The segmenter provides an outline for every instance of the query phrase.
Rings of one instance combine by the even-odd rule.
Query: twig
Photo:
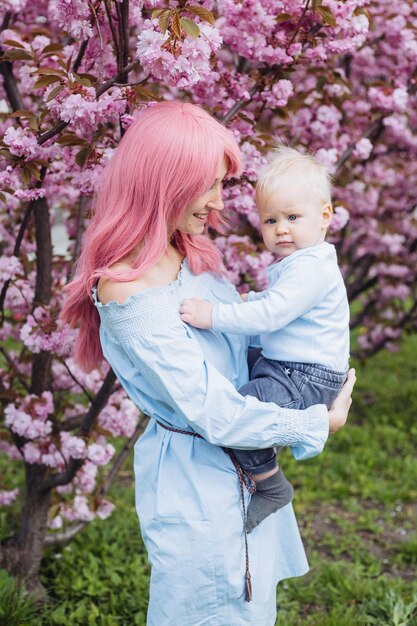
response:
[[[64,531],[48,534],[45,535],[44,542],[45,545],[58,545],[63,544],[67,542],[78,534],[85,526],[87,522],[80,522],[80,523],[72,525]]]
[[[105,0],[104,5],[105,3],[105,8],[112,36],[115,48],[116,56],[118,59],[119,55],[119,43],[116,32],[114,28],[113,17],[111,13],[111,9],[109,5],[109,0]]]
[[[310,0],[307,0],[307,1],[303,9],[303,11],[298,22],[297,27],[287,47],[287,50],[294,43],[295,39],[298,34],[300,30],[302,21],[305,16],[308,9],[309,4]]]
[[[384,129],[383,120],[385,116],[381,116],[374,121],[362,136],[362,138],[366,138],[374,140],[378,139],[382,133]],[[349,159],[353,152],[355,147],[355,143],[352,143],[345,151],[338,161],[336,165],[335,173],[337,174]]]
[[[26,390],[29,394],[29,386],[24,379],[21,378],[20,373],[17,369],[17,365],[12,359],[5,349],[1,345],[0,347],[0,352],[4,357],[9,365],[11,369],[11,373],[12,379],[15,375],[16,377],[20,383]]]
[[[74,62],[73,67],[73,72],[77,72],[80,66],[87,48],[89,41],[89,37],[82,42],[77,56]]]
[[[71,371],[64,358],[60,357],[58,360],[63,364],[73,381],[80,387],[85,395],[86,395],[90,402],[93,402],[94,398],[93,397],[90,393],[76,377]]]
[[[96,92],[97,98],[108,89],[116,83],[119,82],[119,74],[116,74],[111,78],[106,81],[101,85],[97,88]],[[136,60],[126,66],[123,70],[122,74],[127,74],[131,71],[135,69],[140,66],[140,61]]]
[[[114,383],[116,379],[114,372],[110,369],[105,378],[100,389],[93,399],[88,411],[85,415],[76,436],[84,437],[88,436],[100,412],[106,404],[113,390]],[[83,464],[83,459],[71,459],[66,469],[62,472],[46,477],[41,486],[41,491],[47,491],[57,486],[67,484],[72,481],[77,472]]]
[[[105,495],[109,490],[128,455],[130,451],[136,442],[138,437],[148,422],[149,417],[143,414],[139,420],[135,430],[131,437],[126,442],[114,460],[111,469],[101,487],[100,492],[101,496]]]
[[[84,195],[80,195],[79,200],[77,214],[77,232],[72,255],[72,263],[68,265],[67,282],[71,281],[74,275],[75,271],[76,263],[80,254],[82,245],[82,238],[84,230],[84,211],[86,206],[88,202],[88,198]]]

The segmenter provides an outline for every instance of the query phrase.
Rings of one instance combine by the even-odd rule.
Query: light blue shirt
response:
[[[299,250],[267,268],[268,290],[258,293],[250,292],[247,302],[215,305],[213,312],[213,329],[223,332],[247,335],[259,335],[263,356],[272,360],[319,364],[343,373],[348,369],[349,349],[349,307],[344,283],[337,261],[336,251],[333,245],[325,242],[316,246]]]
[[[128,298],[122,306],[114,302],[103,305],[94,297],[101,321],[100,336],[104,354],[129,396],[152,419],[135,446],[135,482],[137,509],[152,571],[147,626],[246,626],[250,624],[272,626],[275,622],[277,582],[285,578],[302,575],[309,569],[291,503],[272,515],[249,535],[249,554],[254,598],[249,604],[244,597],[245,558],[241,498],[237,476],[229,457],[220,446],[254,449],[290,445],[296,458],[314,456],[322,450],[328,435],[328,412],[323,404],[302,411],[283,409],[272,403],[262,403],[254,397],[243,397],[235,390],[248,381],[246,355],[247,341],[244,337],[194,329],[182,322],[179,315],[180,302],[187,297],[205,298],[213,303],[239,301],[238,293],[227,280],[207,273],[195,276],[184,262],[177,280],[164,287],[145,290]],[[157,419],[178,428],[197,431],[205,438],[201,439],[168,431],[156,424]]]

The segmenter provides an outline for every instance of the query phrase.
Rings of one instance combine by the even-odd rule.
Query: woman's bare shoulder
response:
[[[104,276],[100,278],[97,287],[97,292],[98,298],[102,304],[106,304],[111,301],[114,301],[120,304],[123,304],[129,296],[139,293],[149,286],[149,281],[147,277],[147,272],[138,278],[127,282],[118,281]],[[126,272],[132,269],[128,264],[120,263],[111,268],[111,271]]]

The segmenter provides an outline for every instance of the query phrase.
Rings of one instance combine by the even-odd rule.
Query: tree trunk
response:
[[[47,528],[47,519],[50,500],[50,490],[42,490],[41,485],[44,479],[46,467],[40,466],[25,464],[26,480],[25,498],[18,535],[5,539],[1,547],[0,558],[0,564],[8,570],[10,574],[17,577],[19,581],[24,582],[26,588],[36,594],[39,599],[46,599],[46,591],[39,580],[38,575],[43,553],[45,535]]]

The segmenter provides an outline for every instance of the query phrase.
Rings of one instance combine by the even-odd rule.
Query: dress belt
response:
[[[250,602],[252,598],[252,586],[249,565],[248,543],[246,525],[247,518],[244,491],[245,487],[249,493],[252,494],[256,491],[256,484],[249,472],[243,468],[231,449],[227,448],[223,448],[230,458],[233,464],[238,477],[240,490],[243,515],[244,538],[245,544],[245,601]],[[158,420],[155,420],[157,424],[168,431],[204,439],[200,434],[194,432],[172,427],[165,424]]]

